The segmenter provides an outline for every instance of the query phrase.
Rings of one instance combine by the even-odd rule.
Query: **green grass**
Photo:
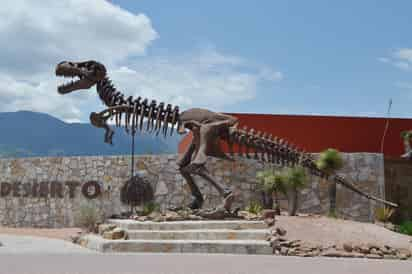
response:
[[[247,206],[245,210],[250,213],[258,215],[263,209],[262,205],[258,202],[254,201],[251,201],[248,206]]]
[[[403,234],[404,234],[412,236],[412,221],[405,221],[399,225],[397,231]]]

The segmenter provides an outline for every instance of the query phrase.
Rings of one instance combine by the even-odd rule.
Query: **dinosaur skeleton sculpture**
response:
[[[157,135],[161,132],[166,138],[170,126],[170,136],[177,125],[177,131],[181,134],[185,133],[188,128],[193,134],[193,138],[185,153],[178,160],[179,170],[191,189],[192,198],[189,208],[198,209],[202,207],[203,201],[202,195],[192,176],[198,175],[213,185],[224,199],[223,208],[229,211],[233,198],[232,191],[214,180],[209,174],[205,166],[207,156],[235,160],[223,152],[220,145],[220,139],[227,142],[230,154],[233,155],[233,146],[237,144],[239,155],[280,166],[292,166],[299,165],[305,167],[313,174],[320,177],[327,178],[369,199],[374,200],[393,207],[398,207],[393,203],[370,195],[362,191],[342,177],[337,175],[328,175],[317,167],[310,154],[306,153],[284,140],[266,133],[244,127],[239,129],[237,118],[225,114],[212,112],[208,110],[195,108],[180,112],[177,106],[167,105],[139,97],[135,99],[131,96],[126,98],[122,93],[115,88],[107,76],[105,67],[96,61],[76,62],[69,62],[65,61],[58,64],[56,68],[56,76],[77,77],[77,80],[58,87],[58,92],[63,95],[79,89],[88,89],[95,85],[100,98],[108,108],[99,113],[91,113],[90,120],[94,126],[105,129],[105,142],[111,144],[114,132],[107,123],[109,119],[114,119],[116,127],[124,127],[126,131],[133,134],[138,130],[145,130]]]

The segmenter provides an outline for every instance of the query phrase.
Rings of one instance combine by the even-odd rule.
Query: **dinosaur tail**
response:
[[[229,149],[229,151],[233,156],[234,152],[233,146],[238,145],[238,155],[269,163],[285,167],[301,166],[308,169],[310,173],[316,176],[330,180],[368,199],[376,201],[392,207],[398,207],[397,204],[385,200],[366,193],[360,189],[343,177],[335,174],[331,175],[328,174],[318,168],[315,161],[310,154],[303,151],[283,140],[270,134],[264,133],[245,127],[241,129],[235,125],[229,129],[228,133],[221,138],[227,142]],[[253,157],[250,153],[254,153]]]

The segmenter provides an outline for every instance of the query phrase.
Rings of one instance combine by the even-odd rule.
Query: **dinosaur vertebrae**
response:
[[[230,129],[228,135],[223,138],[227,141],[229,148],[229,152],[233,155],[233,145],[237,144],[239,148],[239,153],[242,157],[244,154],[247,158],[251,158],[250,152],[253,151],[254,155],[254,159],[283,166],[291,166],[300,165],[309,168],[315,172],[320,176],[325,176],[316,166],[311,156],[293,145],[284,140],[270,134],[263,132],[254,130],[253,128],[249,129],[246,126],[240,129],[235,126]]]
[[[174,126],[179,122],[179,106],[172,107],[171,103],[166,105],[162,102],[158,104],[154,99],[149,103],[149,99],[142,99],[140,96],[136,99],[131,96],[129,96],[126,100],[124,95],[116,89],[108,78],[106,78],[97,84],[97,91],[100,98],[108,108],[99,114],[106,119],[110,118],[114,119],[117,127],[124,126],[127,132],[131,131],[134,132],[138,129],[142,132],[144,125],[144,118],[146,118],[146,130],[150,132],[155,131],[157,136],[162,131],[166,137],[167,132],[170,123],[171,128],[170,135],[173,135]]]

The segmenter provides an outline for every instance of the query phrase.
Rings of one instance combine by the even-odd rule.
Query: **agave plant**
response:
[[[288,190],[288,212],[290,216],[295,216],[298,208],[298,189],[302,188],[306,184],[307,178],[306,173],[304,168],[300,167],[295,167],[291,168],[288,168],[285,174],[285,183]]]
[[[323,171],[327,174],[330,175],[343,166],[343,160],[341,155],[338,150],[329,148],[320,153],[319,159],[317,160],[316,164],[319,169]],[[330,200],[329,215],[334,216],[336,213],[336,183],[330,181],[329,188],[329,202]]]
[[[278,197],[278,191],[284,192],[285,178],[283,174],[272,169],[265,169],[267,170],[257,172],[256,178],[258,179],[258,184],[260,189],[262,190],[263,202],[265,209],[269,209],[273,208],[273,196],[275,199],[275,207],[276,213],[280,215],[280,211]]]
[[[376,208],[375,213],[375,218],[376,220],[384,223],[388,222],[390,218],[391,218],[395,211],[393,208],[385,207],[378,207],[380,208]]]

